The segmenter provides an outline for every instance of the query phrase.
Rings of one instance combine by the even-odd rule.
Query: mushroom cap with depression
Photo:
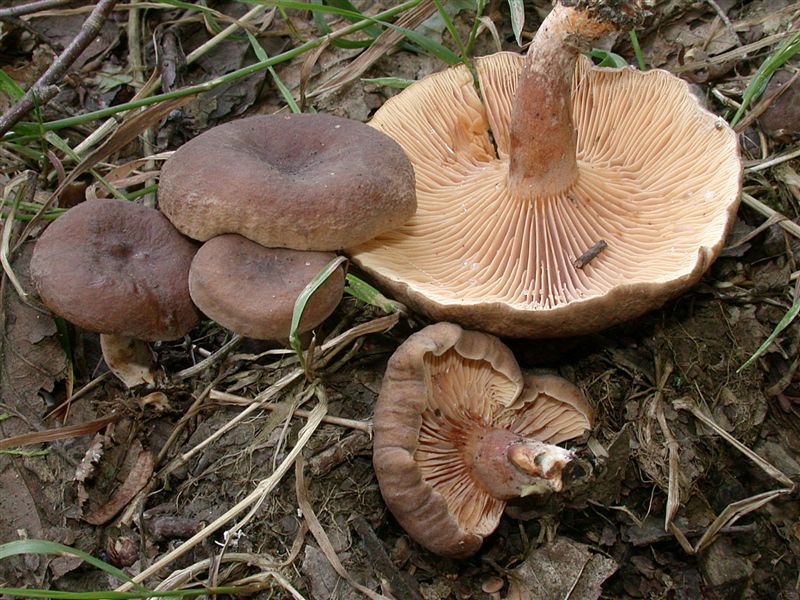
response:
[[[306,252],[280,248],[276,249],[266,248],[239,235],[228,234],[215,237],[203,244],[193,260],[189,275],[189,288],[193,300],[206,315],[232,331],[258,339],[283,339],[289,337],[294,306],[299,295],[310,281],[328,264],[336,258],[335,254],[326,252]],[[335,309],[342,297],[344,286],[344,269],[340,267],[335,270],[309,298],[299,324],[298,333],[309,331],[324,321]]]
[[[188,282],[189,268],[198,246],[179,233],[163,215],[154,209],[118,199],[86,200],[70,209],[47,227],[36,242],[31,261],[31,275],[43,303],[55,313],[86,330],[152,341],[177,339],[186,334],[200,319],[189,295]]]
[[[249,117],[214,127],[180,147],[162,168],[159,191],[159,207],[180,231],[192,238],[204,241],[224,233],[236,233],[268,247],[331,251],[363,242],[402,224],[410,218],[416,208],[413,170],[401,147],[391,138],[360,122],[322,114],[293,114]]]
[[[577,172],[567,186],[542,193],[523,193],[512,177],[512,109],[525,57],[511,53],[501,53],[475,60],[480,92],[466,67],[457,67],[426,77],[386,103],[369,124],[397,140],[413,162],[416,175],[418,210],[407,224],[348,250],[353,260],[400,300],[433,318],[512,337],[561,337],[591,332],[637,316],[680,294],[698,280],[719,252],[738,206],[741,174],[736,135],[722,120],[700,106],[685,82],[664,71],[598,68],[579,56],[571,78],[571,100],[565,98],[575,129],[568,122],[566,136],[576,136]],[[524,109],[538,118],[536,105]],[[542,94],[548,93],[549,85],[539,85]]]
[[[495,530],[508,499],[530,493],[561,490],[564,468],[573,454],[554,445],[579,436],[591,426],[591,411],[582,393],[573,385],[557,376],[522,375],[511,351],[492,335],[464,330],[452,323],[437,323],[409,337],[390,358],[375,411],[373,461],[383,497],[397,520],[415,540],[437,554],[460,559],[477,551],[484,537]]]

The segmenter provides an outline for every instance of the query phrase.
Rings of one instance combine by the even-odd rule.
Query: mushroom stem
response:
[[[562,473],[565,467],[575,458],[573,453],[560,447],[529,438],[522,437],[506,430],[492,429],[477,437],[467,446],[472,465],[472,470],[476,479],[492,497],[502,500],[507,500],[534,493],[542,493],[546,491],[559,491],[563,488]]]
[[[577,135],[572,119],[571,89],[576,60],[580,52],[591,47],[592,43],[615,30],[631,17],[623,10],[634,2],[621,2],[622,10],[614,2],[600,3],[579,0],[568,6],[558,3],[542,23],[530,46],[520,75],[510,122],[510,151],[509,184],[514,194],[523,198],[531,198],[553,196],[568,190],[577,179]],[[592,4],[613,5],[598,9]]]
[[[141,340],[123,335],[101,334],[100,341],[103,357],[110,371],[122,381],[126,387],[130,388],[143,384],[154,385],[156,380],[158,370],[153,360],[153,356],[147,343]]]

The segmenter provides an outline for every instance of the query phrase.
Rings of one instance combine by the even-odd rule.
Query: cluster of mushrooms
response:
[[[385,103],[367,126],[323,115],[253,117],[215,128],[183,146],[164,166],[159,193],[160,212],[117,201],[86,202],[62,217],[41,236],[33,257],[33,272],[40,295],[49,308],[84,327],[131,341],[182,337],[197,321],[198,311],[247,336],[275,338],[288,335],[288,317],[278,298],[286,293],[290,307],[300,289],[332,256],[326,252],[342,250],[380,286],[436,323],[410,336],[390,359],[375,411],[374,465],[387,506],[414,539],[437,554],[461,558],[476,552],[512,497],[561,489],[577,461],[575,452],[557,446],[592,428],[590,405],[575,386],[557,377],[523,375],[510,350],[491,334],[532,338],[570,336],[598,330],[654,309],[696,283],[717,256],[738,206],[742,172],[736,136],[726,123],[703,108],[684,82],[666,72],[598,68],[580,54],[605,35],[633,27],[641,12],[633,1],[561,0],[542,24],[525,56],[505,52],[475,60],[476,82],[467,66],[456,67],[428,76]],[[331,283],[331,299],[322,302],[311,329],[331,312],[341,296],[342,276]],[[312,273],[295,280],[295,267],[305,265]],[[100,222],[105,210],[116,215]],[[111,309],[98,307],[101,296]]]
[[[362,123],[331,115],[256,116],[213,128],[181,147],[162,167],[158,210],[116,199],[86,201],[73,208],[48,227],[37,241],[31,261],[31,274],[43,303],[57,314],[87,330],[100,333],[103,355],[110,369],[129,387],[154,381],[156,372],[146,342],[183,338],[198,322],[201,312],[234,332],[256,339],[285,339],[289,337],[295,300],[308,283],[337,256],[333,253],[352,243],[361,243],[406,221],[416,209],[413,168],[402,149],[391,138]],[[314,329],[332,313],[342,298],[345,280],[344,268],[339,266],[309,298],[298,326],[298,334]]]

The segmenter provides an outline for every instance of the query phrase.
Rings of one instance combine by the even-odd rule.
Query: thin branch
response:
[[[76,3],[76,0],[37,0],[32,2],[15,6],[0,8],[0,18],[15,17],[31,14],[41,11],[65,6]]]
[[[83,24],[80,31],[54,62],[20,100],[0,117],[0,136],[7,132],[37,105],[43,105],[53,98],[58,92],[58,87],[53,85],[64,76],[69,68],[80,55],[98,35],[106,19],[118,0],[99,0],[92,12]]]

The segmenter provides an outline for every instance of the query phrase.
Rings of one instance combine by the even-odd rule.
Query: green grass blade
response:
[[[43,554],[72,555],[80,558],[85,562],[126,583],[133,583],[132,579],[125,573],[119,569],[83,551],[51,541],[35,539],[9,541],[0,545],[0,560],[13,556],[25,554]],[[138,594],[145,593],[149,596],[153,593],[137,583]]]
[[[466,66],[470,67],[470,60],[466,52],[466,48],[460,36],[457,31],[453,22],[450,16],[445,9],[440,0],[434,0],[438,12],[444,23],[446,29],[458,47],[461,60]]]
[[[783,331],[791,324],[800,312],[800,299],[798,297],[790,308],[768,337],[754,353],[748,358],[746,362],[739,367],[736,372],[739,373],[748,367],[761,356],[762,356],[779,335]]]
[[[646,67],[643,54],[638,39],[636,32],[632,29],[629,33],[630,40],[637,62],[638,66],[641,71],[645,71]]]
[[[6,72],[0,69],[0,91],[8,95],[11,100],[15,102],[24,96],[25,92]]]
[[[413,30],[376,19],[374,19],[382,25],[393,29],[403,34],[409,40],[429,54],[451,66],[458,64],[463,62],[461,57],[442,45]]]
[[[20,456],[26,458],[34,458],[48,455],[50,451],[47,449],[28,451],[23,450],[19,449],[7,449],[5,450],[0,450],[0,455],[16,456]]]
[[[362,78],[361,82],[375,84],[396,89],[404,89],[414,83],[416,80],[412,80],[395,77],[383,77],[379,78]]]
[[[354,23],[367,18],[364,14],[355,7],[352,3],[347,0],[326,0],[327,5],[350,11],[358,16],[350,17],[344,17]],[[371,37],[377,37],[381,32],[380,27],[373,25],[375,26],[370,26],[364,29],[364,32]]]
[[[399,312],[404,312],[404,307],[399,303],[386,297],[374,287],[354,275],[349,273],[346,277],[346,286],[344,292],[365,303],[376,307],[388,314]]]
[[[298,329],[301,318],[309,299],[313,294],[341,265],[347,261],[347,258],[343,256],[338,256],[332,260],[308,283],[298,296],[297,300],[295,301],[291,323],[289,341],[292,348],[297,354],[303,364],[303,357],[302,346],[299,336]]]
[[[289,89],[283,82],[273,67],[269,66],[267,68],[276,86],[292,112],[297,113],[302,112]],[[259,61],[264,62],[268,61],[270,57],[259,43],[255,37],[251,32],[247,31],[246,33],[252,47]]]
[[[621,56],[615,53],[602,49],[594,48],[586,53],[591,58],[596,61],[597,66],[601,67],[620,68],[628,66],[627,61]]]
[[[108,117],[130,110],[158,103],[166,100],[188,96],[210,91],[224,84],[232,82],[280,63],[290,60],[324,44],[332,40],[328,36],[313,39],[273,57],[266,61],[261,61],[236,70],[206,82],[165,93],[142,98],[114,106],[75,116],[44,123],[40,128],[46,131],[54,131]],[[409,0],[345,28],[340,32],[340,36],[348,35],[361,30],[373,23],[384,24],[382,19],[391,18],[419,5],[422,0]],[[4,135],[3,141],[16,139],[20,132],[31,134],[38,131],[31,122],[16,124],[14,132]],[[280,3],[301,10],[316,10],[317,5],[286,1]],[[326,11],[341,13],[340,9],[325,7]],[[276,6],[276,2],[270,2],[265,5]]]
[[[749,106],[762,95],[773,74],[800,51],[800,30],[784,41],[778,49],[763,62],[743,93],[742,102],[729,124],[733,127],[740,120]]]

